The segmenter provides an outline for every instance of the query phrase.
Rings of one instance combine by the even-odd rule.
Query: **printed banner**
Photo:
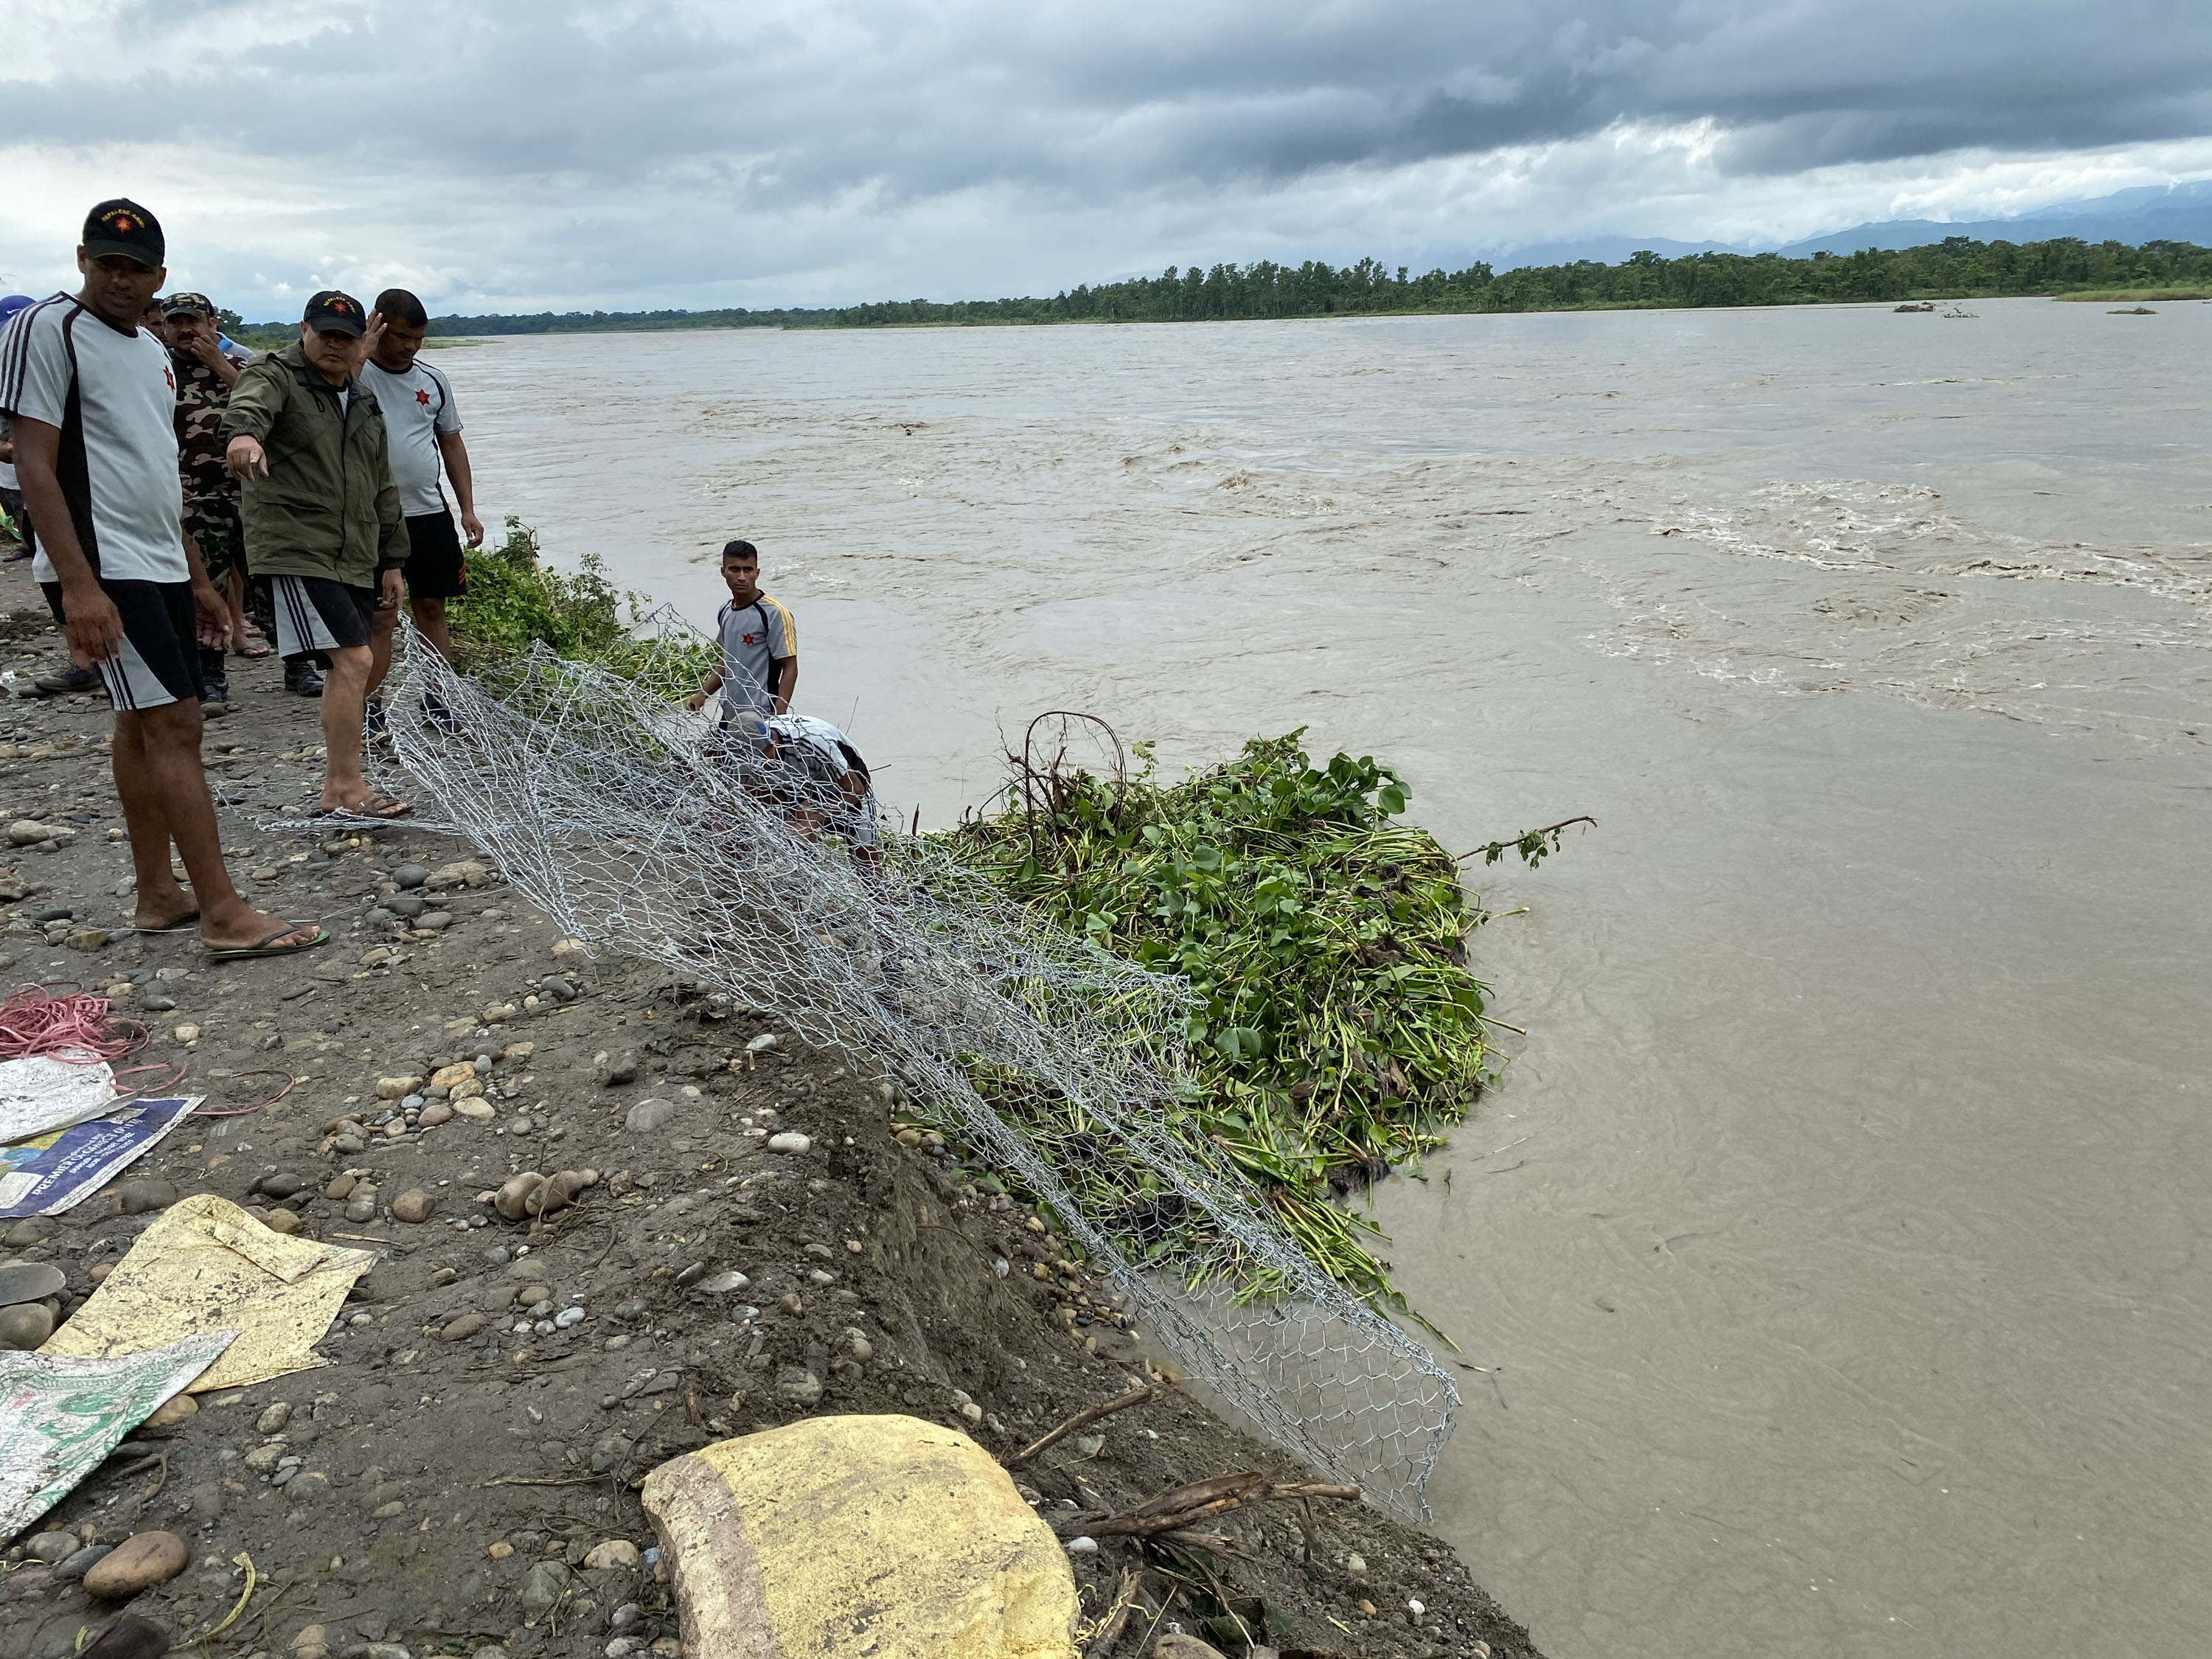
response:
[[[0,1350],[0,1419],[8,1428],[0,1437],[0,1539],[9,1538],[32,1523],[95,1469],[132,1430],[207,1369],[231,1343],[236,1333],[226,1330],[192,1336],[168,1345],[108,1358],[84,1358]]]
[[[95,1193],[126,1165],[141,1156],[186,1118],[204,1097],[183,1097],[137,1101],[97,1118],[0,1149],[0,1219],[64,1212]]]

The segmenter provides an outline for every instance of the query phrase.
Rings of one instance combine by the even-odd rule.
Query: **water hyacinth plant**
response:
[[[1145,744],[1140,773],[1124,781],[1083,770],[1015,784],[1004,811],[943,833],[955,857],[1025,904],[1144,964],[1187,977],[1202,1000],[1188,1027],[1194,1085],[1180,1109],[1185,1133],[1210,1140],[1261,1188],[1283,1225],[1337,1279],[1397,1305],[1370,1221],[1335,1200],[1439,1145],[1495,1074],[1482,983],[1469,969],[1465,937],[1485,916],[1468,902],[1453,857],[1426,832],[1402,820],[1409,790],[1386,764],[1340,754],[1316,767],[1301,747],[1302,731],[1249,743],[1237,759],[1170,786],[1159,782]]]

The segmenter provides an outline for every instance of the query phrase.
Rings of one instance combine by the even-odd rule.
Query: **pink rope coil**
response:
[[[0,1005],[0,1060],[43,1055],[74,1064],[117,1060],[141,1048],[149,1038],[145,1028],[134,1022],[111,1018],[109,1000],[82,992],[51,996],[43,984],[21,985]]]

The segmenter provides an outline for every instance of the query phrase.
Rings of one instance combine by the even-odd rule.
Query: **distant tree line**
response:
[[[523,335],[562,332],[647,331],[707,328],[833,326],[839,313],[830,309],[791,309],[754,310],[735,308],[708,311],[660,310],[647,312],[578,312],[526,314],[449,315],[433,319],[428,333],[447,336]]]
[[[841,327],[1213,320],[1395,313],[1506,313],[1592,308],[1734,307],[2051,295],[2075,291],[2212,285],[2212,250],[2185,242],[1981,241],[1961,236],[1916,248],[1794,257],[1705,252],[1670,259],[1644,250],[1614,265],[1592,261],[1495,271],[1487,263],[1414,275],[1369,258],[1342,268],[1316,261],[1169,268],[1159,276],[1078,287],[1052,296],[942,302],[920,299],[821,309],[551,313],[526,316],[447,316],[434,319],[431,332],[450,336],[740,327]]]

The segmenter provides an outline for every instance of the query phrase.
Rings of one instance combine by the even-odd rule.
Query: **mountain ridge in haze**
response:
[[[1869,222],[1787,244],[1698,241],[1611,235],[1520,246],[1489,255],[1492,267],[1545,266],[1587,260],[1615,264],[1637,250],[1648,248],[1670,258],[1708,251],[1749,254],[1768,251],[1801,258],[1817,252],[1845,254],[1868,249],[1905,249],[1960,236],[1980,241],[2026,241],[2073,237],[2092,243],[2112,240],[2135,245],[2165,240],[2212,246],[2212,179],[2172,185],[2134,187],[2098,198],[2052,204],[2008,217],[1969,221],[1901,220]]]

